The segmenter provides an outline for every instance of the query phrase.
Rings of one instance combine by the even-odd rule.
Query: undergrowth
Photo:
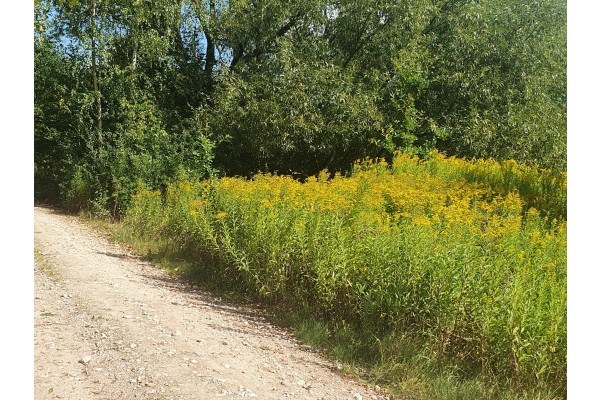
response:
[[[434,153],[428,161],[399,152],[391,166],[380,160],[357,162],[352,175],[345,177],[323,173],[302,183],[286,176],[258,175],[251,180],[233,178],[196,182],[180,177],[161,192],[140,186],[124,219],[115,230],[115,239],[131,243],[135,249],[187,276],[237,298],[262,302],[284,323],[292,325],[302,339],[343,363],[345,369],[383,386],[400,398],[431,399],[549,399],[566,398],[566,176],[509,162],[451,160]]]

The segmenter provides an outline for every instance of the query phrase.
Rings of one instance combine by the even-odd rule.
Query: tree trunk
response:
[[[134,37],[134,46],[132,50],[131,63],[132,70],[134,70],[136,67],[137,61],[137,57],[139,41],[137,33],[136,33]]]
[[[101,149],[103,144],[102,125],[102,117],[101,94],[99,86],[99,77],[97,61],[96,41],[97,37],[96,26],[96,0],[91,0],[91,48],[92,74],[96,114],[96,127],[99,150],[99,155],[101,158]]]
[[[205,72],[208,76],[210,81],[212,81],[212,76],[213,68],[216,62],[215,55],[215,47],[212,35],[211,28],[211,24],[214,24],[213,18],[215,18],[215,0],[209,0],[209,22],[204,31],[206,39],[206,53]]]

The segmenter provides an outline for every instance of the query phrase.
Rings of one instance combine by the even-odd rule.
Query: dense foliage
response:
[[[124,219],[136,237],[166,238],[168,246],[184,251],[190,259],[206,261],[203,272],[215,281],[225,281],[264,300],[308,311],[318,318],[364,331],[378,340],[398,334],[416,338],[434,365],[454,365],[460,379],[473,374],[535,398],[566,397],[566,1],[554,0],[35,0],[34,28],[35,92],[35,192],[37,199],[52,200],[72,210],[86,209],[97,215]]]
[[[348,171],[355,160],[368,156],[389,158],[396,149],[409,149],[423,155],[435,148],[448,155],[516,160],[558,170],[566,169],[566,4],[558,0],[517,1],[499,0],[342,0],[259,1],[185,0],[35,0],[35,139],[36,189],[38,196],[54,197],[75,208],[93,206],[119,214],[125,207],[138,179],[158,189],[180,168],[203,177],[216,170],[230,175],[250,176],[258,171],[286,173],[305,178],[321,170]]]
[[[168,238],[165,245],[196,262],[198,273],[208,279],[242,287],[264,301],[288,306],[368,332],[367,338],[407,332],[422,338],[431,358],[457,363],[462,373],[481,376],[492,384],[520,389],[542,388],[562,397],[566,392],[566,229],[562,206],[566,199],[566,177],[517,165],[514,161],[501,164],[481,160],[470,162],[436,155],[427,163],[407,154],[398,154],[390,166],[383,161],[357,163],[351,177],[331,176],[325,172],[302,183],[287,176],[257,175],[251,180],[232,178],[198,182],[182,180],[170,184],[163,199],[160,192],[140,188],[125,220],[134,236]]]

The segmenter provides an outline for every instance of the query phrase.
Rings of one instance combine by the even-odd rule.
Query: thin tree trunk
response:
[[[211,25],[214,23],[213,18],[215,18],[215,0],[209,0],[209,22],[204,32],[206,37],[206,54],[205,71],[208,75],[210,80],[212,80],[212,76],[213,68],[216,62],[215,55],[215,47],[212,35],[211,29]]]
[[[139,39],[137,31],[137,25],[134,29],[133,39],[133,48],[131,52],[130,62],[129,64],[130,68],[128,74],[130,80],[128,89],[127,94],[128,92],[128,101],[135,103],[135,95],[134,91],[135,83],[135,71],[137,63],[137,59],[139,43]]]
[[[134,37],[134,46],[132,52],[131,62],[131,66],[133,70],[136,68],[137,61],[138,45],[139,41],[137,33],[136,33]]]
[[[100,150],[103,144],[102,125],[102,118],[101,95],[99,85],[96,46],[96,0],[91,0],[91,35],[92,57],[92,75],[94,92],[96,113],[96,126],[99,149],[99,155],[101,156]]]

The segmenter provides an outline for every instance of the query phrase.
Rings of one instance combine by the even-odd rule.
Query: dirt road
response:
[[[156,267],[125,251],[118,245],[110,242],[74,217],[62,215],[44,207],[35,207],[35,302],[34,311],[35,399],[237,399],[241,398],[276,399],[385,399],[384,395],[339,375],[336,366],[324,360],[294,339],[283,330],[271,325],[256,311],[231,306],[210,295],[165,274]]]

